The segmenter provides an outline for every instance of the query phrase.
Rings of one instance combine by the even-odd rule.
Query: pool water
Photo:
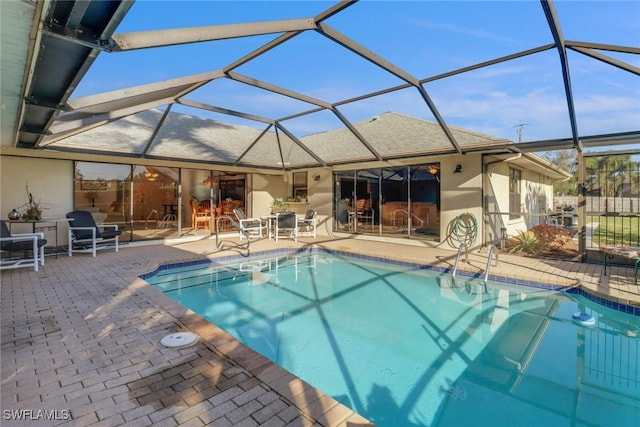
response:
[[[320,252],[303,255],[286,255],[247,260],[233,265],[184,266],[157,271],[146,280],[258,352],[380,426],[637,426],[640,419],[640,317],[601,306],[582,296],[540,288],[520,286],[462,277],[453,282],[449,274],[410,265],[397,265]],[[594,326],[584,326],[572,316],[579,312],[594,316]]]

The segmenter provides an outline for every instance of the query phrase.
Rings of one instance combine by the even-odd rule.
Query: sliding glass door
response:
[[[132,228],[134,235],[133,240],[144,240],[178,236],[179,222],[182,218],[179,212],[178,194],[179,172],[177,168],[143,166],[137,165],[133,167],[132,206]]]
[[[131,191],[131,165],[125,165],[85,162],[75,162],[74,191],[74,200],[73,204],[74,210],[90,211],[97,223],[117,224],[122,232],[120,240],[125,241],[131,240],[132,236],[131,232],[132,228],[130,211]]]
[[[334,173],[334,206],[335,230],[349,232],[354,231],[353,197],[354,195],[354,171],[347,171],[345,172],[338,172]]]
[[[430,238],[440,240],[440,163],[430,164],[336,172],[334,176],[335,230],[349,232]]]
[[[361,233],[373,233],[378,234],[379,216],[379,193],[380,169],[369,169],[358,171],[356,175],[354,207],[355,215],[355,224],[354,231]]]
[[[417,237],[432,237],[439,241],[440,233],[440,163],[431,163],[433,164],[411,166],[410,171],[410,197],[411,227],[410,232]]]
[[[382,232],[385,234],[395,234],[406,235],[408,231],[410,216],[409,216],[407,179],[408,171],[408,167],[397,167],[395,168],[384,168],[382,171],[382,195],[381,216]]]

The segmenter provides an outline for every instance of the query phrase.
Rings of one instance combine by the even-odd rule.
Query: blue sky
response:
[[[435,76],[445,72],[550,43],[553,39],[539,1],[365,1],[351,6],[325,23],[419,79]],[[424,87],[447,124],[516,140],[519,124],[523,124],[523,141],[570,137],[570,130],[557,50],[553,50],[428,83]],[[334,102],[402,84],[399,79],[314,32],[306,32],[259,58],[238,68],[236,72],[330,102]],[[72,97],[78,97],[220,69],[271,40],[275,35],[246,38],[100,55]],[[312,17],[336,3],[325,1],[164,1],[138,0],[115,33]],[[568,54],[579,130],[582,136],[638,130],[640,122],[640,77],[570,50]],[[640,47],[640,1],[555,1],[555,5],[566,40]],[[188,99],[270,118],[281,118],[300,111],[310,110],[314,106],[220,78],[190,95]],[[352,122],[364,120],[388,110],[430,120],[433,116],[415,89],[407,89],[338,108]],[[283,122],[298,137],[343,126],[332,114],[323,112]],[[263,128],[263,124],[177,106],[173,111],[213,118],[224,122]],[[602,52],[607,55],[640,67],[640,56]]]

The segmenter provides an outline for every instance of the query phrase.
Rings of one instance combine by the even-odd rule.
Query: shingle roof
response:
[[[254,166],[272,168],[283,168],[296,168],[318,166],[321,164],[283,132],[265,131],[245,126],[227,124],[213,120],[170,111],[154,137],[154,130],[160,122],[163,114],[160,110],[155,109],[138,113],[56,142],[56,147],[98,151],[142,154],[147,144],[152,141],[145,155],[149,157],[204,161],[221,164]],[[388,112],[354,124],[356,130],[383,158],[406,157],[453,152],[453,148],[440,126],[436,123],[392,112]],[[300,142],[328,164],[342,163],[376,159],[375,155],[346,127],[301,137]],[[452,133],[462,148],[466,149],[479,146],[503,145],[509,141],[465,129],[450,127]]]

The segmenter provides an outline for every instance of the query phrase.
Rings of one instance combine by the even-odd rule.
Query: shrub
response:
[[[517,236],[513,237],[514,245],[510,247],[509,252],[519,254],[524,253],[531,254],[535,254],[538,252],[540,245],[540,241],[534,233],[530,231],[521,231]]]
[[[538,225],[531,228],[529,231],[535,235],[538,240],[540,245],[545,246],[551,249],[561,249],[567,242],[571,240],[573,236],[571,232],[569,232],[560,227],[552,225]]]

